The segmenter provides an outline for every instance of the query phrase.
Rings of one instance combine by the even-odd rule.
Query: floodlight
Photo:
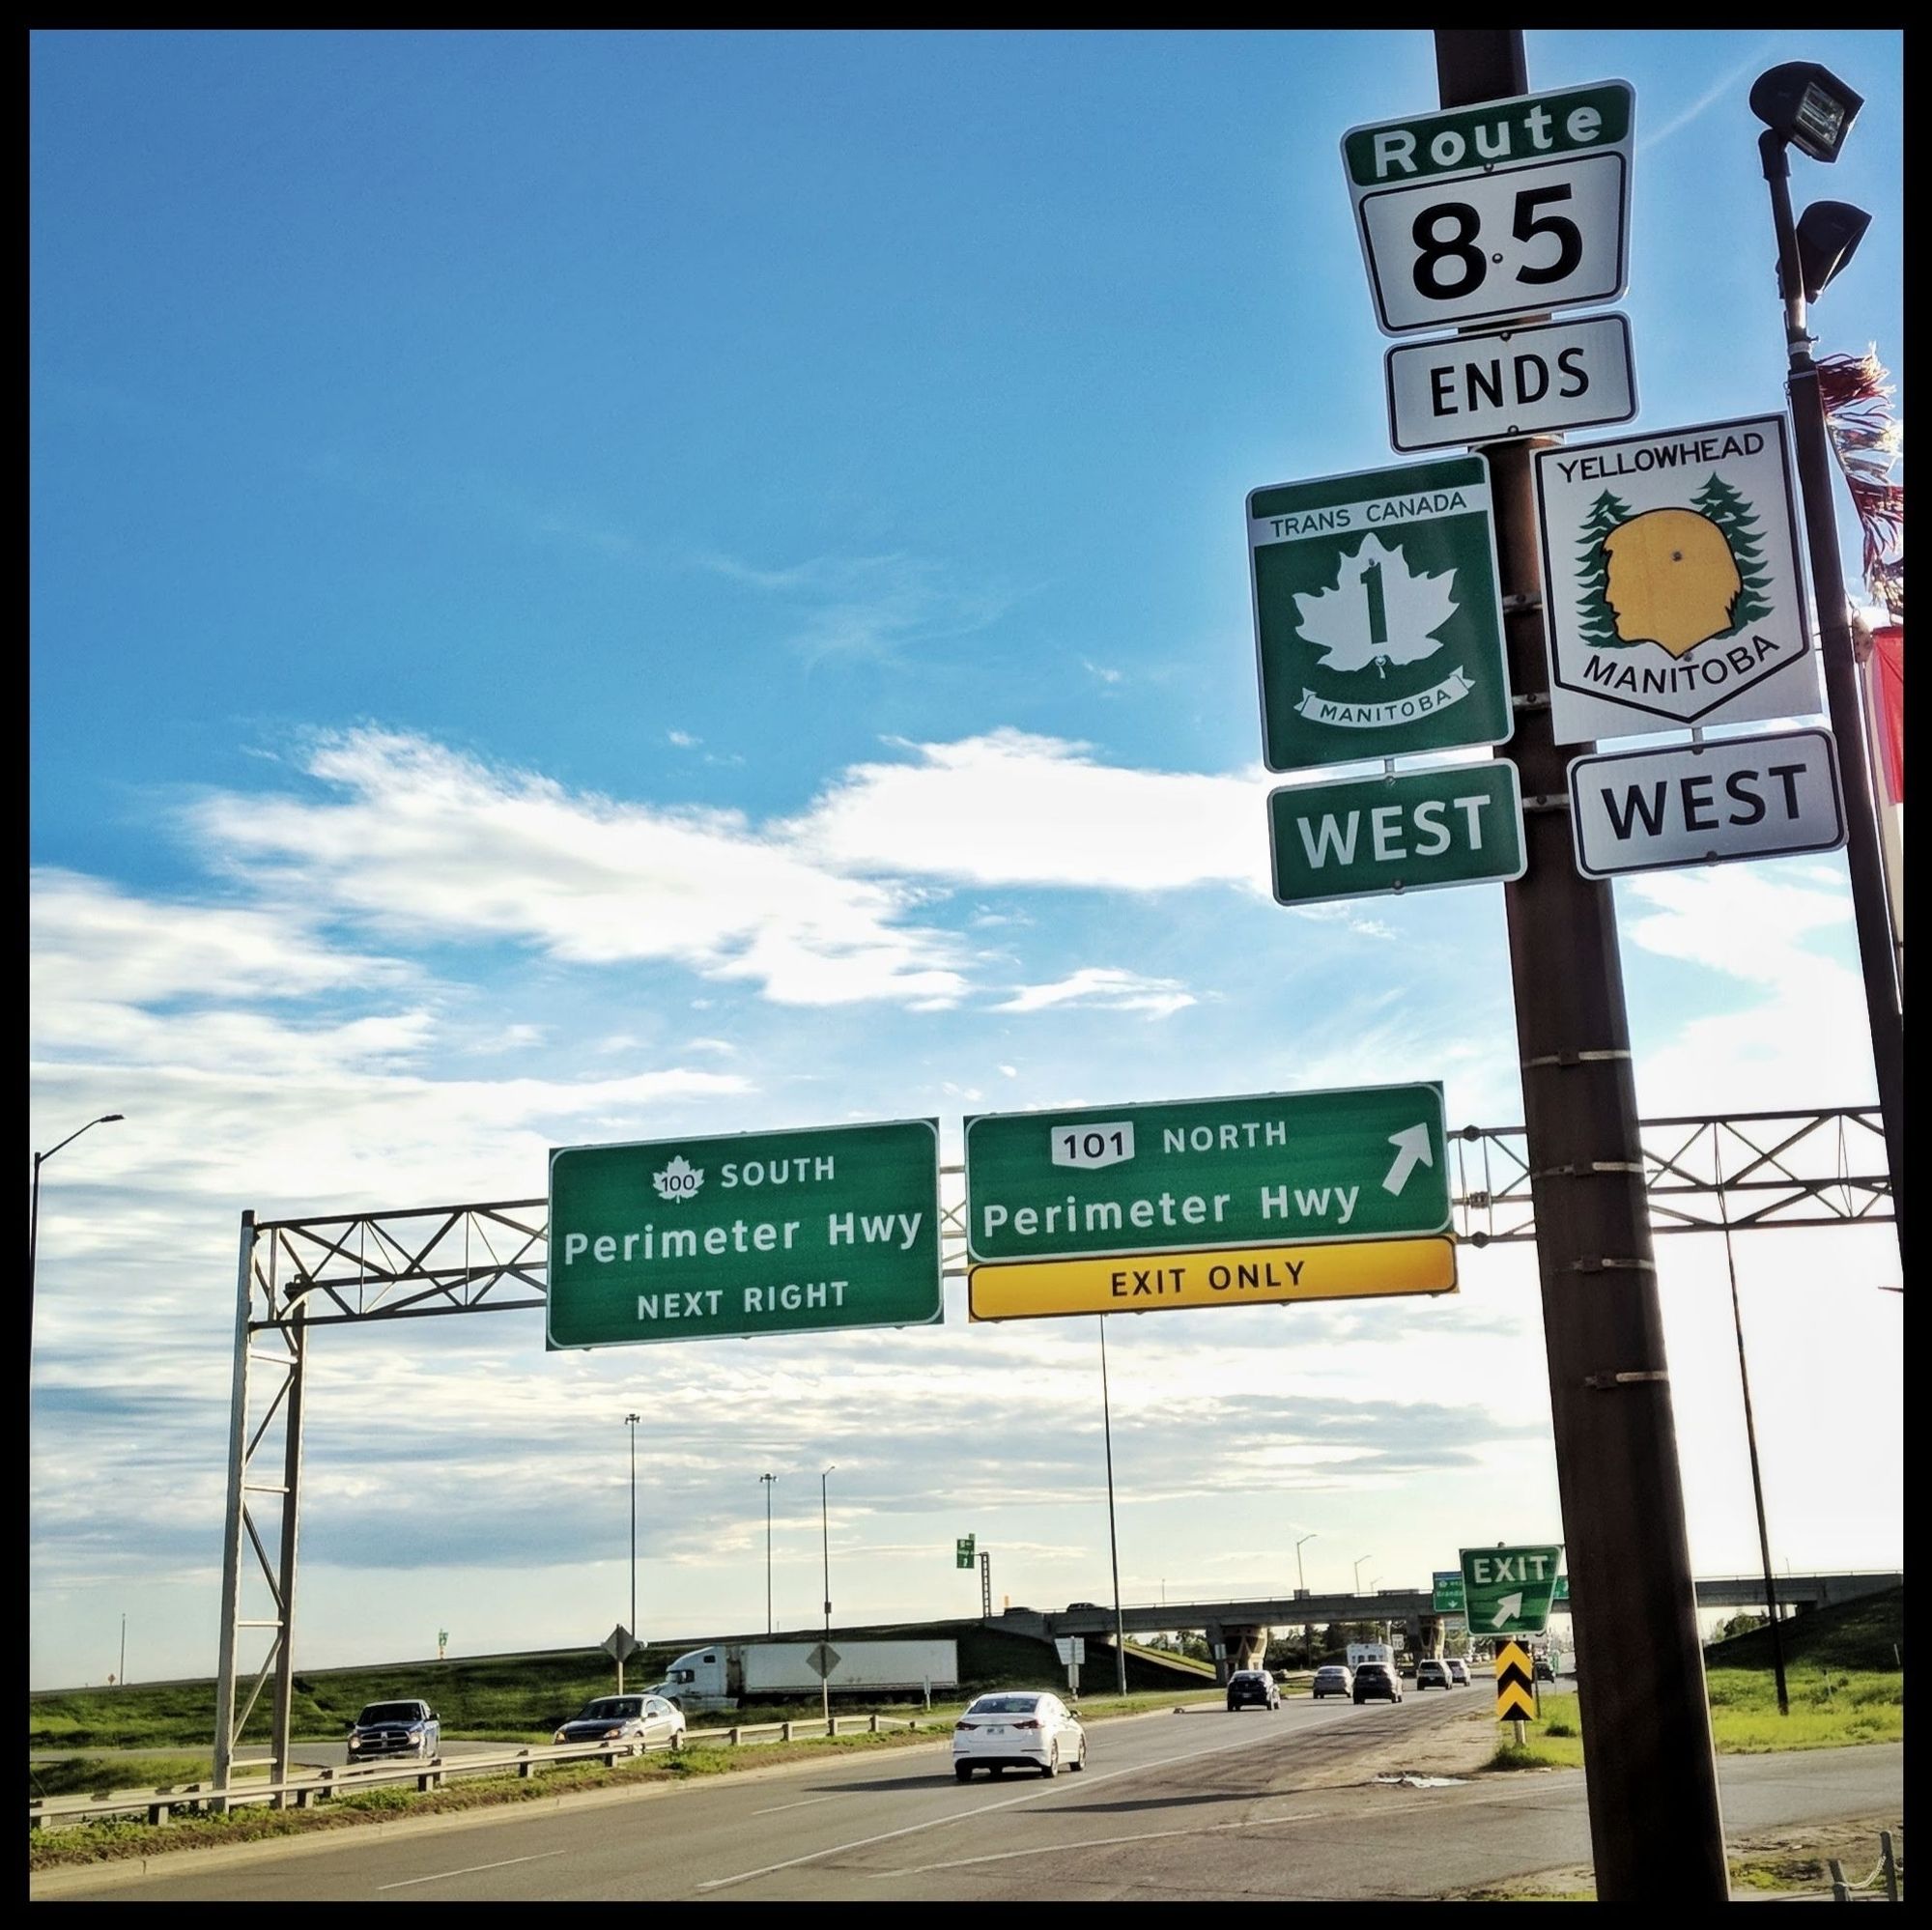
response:
[[[1864,99],[1816,63],[1795,62],[1778,66],[1762,74],[1750,89],[1749,108],[1771,129],[1813,160],[1833,162]]]
[[[1853,257],[1872,218],[1866,212],[1849,203],[1827,201],[1809,205],[1798,219],[1795,232],[1799,266],[1805,300],[1812,303]],[[1785,295],[1783,268],[1780,262],[1778,279],[1780,297]]]

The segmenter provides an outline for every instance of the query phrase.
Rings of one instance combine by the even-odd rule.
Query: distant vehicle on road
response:
[[[1468,1664],[1464,1659],[1458,1657],[1450,1657],[1445,1660],[1453,1686],[1470,1687],[1472,1680]]]
[[[1384,1662],[1365,1662],[1355,1670],[1352,1690],[1353,1702],[1359,1705],[1371,1699],[1384,1699],[1399,1703],[1404,1699],[1400,1680],[1391,1666]]]
[[[1328,1695],[1340,1695],[1346,1698],[1352,1693],[1353,1672],[1342,1664],[1325,1664],[1316,1670],[1311,1687],[1312,1699],[1320,1699]]]
[[[1059,1697],[1047,1691],[992,1692],[974,1699],[954,1724],[952,1746],[953,1770],[957,1781],[968,1781],[975,1768],[984,1768],[992,1778],[1000,1777],[1008,1768],[1031,1768],[1051,1778],[1063,1768],[1077,1772],[1086,1769],[1087,1738],[1078,1717]]]
[[[578,1716],[560,1725],[553,1738],[555,1744],[628,1741],[646,1750],[653,1746],[681,1747],[687,1721],[681,1711],[659,1695],[644,1693],[594,1697]]]
[[[1555,1678],[1555,1669],[1550,1657],[1546,1654],[1539,1654],[1534,1659],[1534,1675],[1537,1680],[1553,1682]]]
[[[1232,1672],[1227,1686],[1226,1706],[1231,1713],[1252,1704],[1272,1711],[1278,1711],[1281,1705],[1279,1689],[1272,1676],[1265,1669],[1247,1669]]]
[[[809,1660],[819,1644],[803,1640],[715,1644],[678,1656],[668,1666],[664,1679],[648,1690],[689,1712],[728,1709],[742,1701],[821,1694],[821,1685],[834,1695],[858,1692],[913,1694],[955,1689],[958,1683],[957,1643],[954,1639],[850,1641],[840,1639],[832,1644],[836,1658],[830,1678],[821,1678]]]
[[[1346,1660],[1350,1669],[1359,1668],[1364,1662],[1375,1662],[1388,1665],[1393,1669],[1395,1659],[1391,1645],[1379,1642],[1351,1642],[1347,1644]]]
[[[346,1756],[351,1764],[385,1756],[408,1755],[423,1761],[434,1760],[440,1747],[440,1717],[421,1699],[404,1699],[366,1704],[349,1732]]]
[[[1445,1660],[1435,1658],[1425,1658],[1418,1662],[1415,1683],[1418,1692],[1426,1689],[1436,1688],[1446,1690],[1453,1687],[1451,1674]]]

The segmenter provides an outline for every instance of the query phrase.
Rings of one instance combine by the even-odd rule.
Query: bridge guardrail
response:
[[[338,1769],[327,1767],[278,1780],[247,1778],[219,1791],[210,1782],[78,1796],[29,1799],[29,1830],[138,1814],[152,1824],[165,1823],[177,1812],[223,1813],[245,1804],[306,1808],[327,1798],[382,1786],[412,1783],[425,1794],[451,1778],[511,1771],[526,1780],[542,1769],[584,1761],[602,1761],[608,1768],[648,1752],[640,1742],[524,1746],[497,1754]],[[921,1720],[873,1715],[794,1719],[753,1724],[730,1724],[685,1731],[684,1743],[721,1742],[729,1746],[753,1746],[791,1741],[816,1734],[878,1733],[923,1727]]]

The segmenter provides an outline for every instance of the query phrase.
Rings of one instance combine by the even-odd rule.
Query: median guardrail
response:
[[[547,1768],[596,1760],[610,1767],[648,1752],[642,1743],[627,1742],[517,1747],[498,1754],[309,1770],[278,1780],[251,1778],[234,1781],[221,1790],[209,1781],[144,1790],[106,1791],[87,1796],[37,1798],[29,1800],[29,1827],[38,1829],[136,1814],[158,1826],[178,1813],[223,1813],[242,1805],[304,1808],[337,1796],[388,1785],[412,1784],[426,1794],[452,1777],[513,1772],[523,1780]],[[873,1715],[725,1725],[686,1731],[684,1746],[714,1741],[732,1747],[787,1742],[821,1734],[876,1733],[925,1726],[921,1720]],[[935,1731],[951,1726],[932,1721]]]

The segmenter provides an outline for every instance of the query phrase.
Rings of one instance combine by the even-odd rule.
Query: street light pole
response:
[[[636,1516],[636,1428],[641,1417],[638,1412],[628,1412],[625,1417],[630,1442],[631,1554],[630,1559],[630,1632],[635,1640],[637,1633],[637,1549]]]
[[[836,1471],[836,1464],[832,1464],[821,1473],[821,1521],[824,1598],[823,1604],[825,1648],[829,1651],[832,1604],[829,1585],[829,1520],[827,1497],[827,1483],[830,1472]],[[823,1713],[828,1733],[832,1733],[829,1701],[829,1667],[821,1678]],[[830,1661],[828,1656],[821,1656],[821,1660]]]
[[[1300,1549],[1306,1540],[1317,1538],[1317,1531],[1311,1531],[1296,1541],[1294,1547],[1297,1569],[1297,1590],[1302,1595],[1306,1595],[1305,1579]],[[1303,1624],[1303,1663],[1313,1662],[1313,1649],[1312,1624],[1305,1620]]]
[[[37,1151],[33,1154],[33,1171],[30,1207],[29,1251],[27,1288],[28,1352],[31,1360],[34,1308],[38,1210],[41,1168],[56,1153],[94,1125],[123,1121],[125,1115],[114,1113],[96,1118],[71,1133],[44,1153]]]
[[[1891,1191],[1895,1235],[1904,1263],[1906,1179],[1903,1150],[1902,1017],[1882,853],[1871,788],[1854,643],[1837,539],[1825,412],[1806,318],[1806,295],[1790,198],[1788,136],[1770,127],[1758,137],[1762,168],[1770,191],[1783,297],[1796,466],[1803,502],[1828,710],[1841,766],[1847,862]]]
[[[117,1680],[124,1689],[127,1681],[126,1670],[126,1649],[127,1616],[124,1610],[121,1619],[120,1670]]]
[[[1366,1554],[1355,1561],[1353,1565],[1355,1592],[1359,1597],[1361,1593],[1360,1567],[1373,1557],[1373,1554]]]
[[[766,1499],[767,1534],[767,1634],[773,1633],[772,1553],[772,1490],[778,1477],[775,1473],[767,1472],[760,1476],[760,1481],[765,1490]]]
[[[1127,1691],[1123,1625],[1119,1571],[1111,1439],[1110,1405],[1106,1350],[1105,1319],[1103,1314],[1099,1319],[1103,1398],[1103,1431],[1105,1437],[1108,1506],[1116,1631],[1117,1690],[1123,1698]]]

